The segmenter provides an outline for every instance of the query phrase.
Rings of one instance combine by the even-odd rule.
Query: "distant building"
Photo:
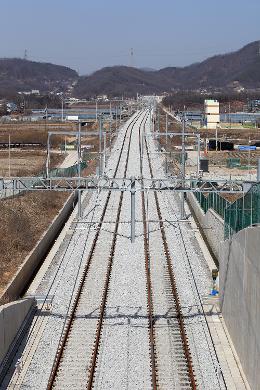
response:
[[[79,116],[77,115],[67,115],[66,117],[66,121],[78,121],[79,120]]]
[[[108,96],[106,95],[100,95],[96,97],[96,100],[101,101],[107,101],[108,100]]]
[[[7,112],[9,113],[13,112],[18,111],[18,108],[16,104],[12,102],[9,102],[6,104],[7,108]]]
[[[248,110],[252,112],[255,112],[260,110],[260,100],[258,99],[254,99],[256,100],[252,100],[248,101]]]
[[[30,90],[32,91],[19,91],[18,94],[21,95],[29,95],[27,96],[32,95],[40,95],[40,91],[35,89]]]
[[[205,124],[208,129],[216,129],[220,122],[219,106],[219,102],[216,100],[206,100],[205,99],[204,104]]]

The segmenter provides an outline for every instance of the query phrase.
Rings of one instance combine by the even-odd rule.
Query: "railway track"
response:
[[[113,262],[115,248],[117,239],[117,235],[124,193],[113,193],[110,191],[107,196],[106,200],[93,242],[80,283],[63,332],[55,358],[48,384],[48,389],[56,388],[59,389],[70,388],[74,386],[91,389],[93,385],[96,364],[102,329],[110,278]],[[131,140],[131,136],[133,128],[140,115],[139,113],[134,120],[130,123],[124,137],[119,157],[114,174],[114,178],[117,175],[121,162],[125,144],[129,133],[129,138],[126,158],[124,166],[124,177],[127,170]],[[116,220],[114,224],[114,230],[111,243],[111,234],[102,230],[102,226],[105,216],[113,220],[114,218],[114,204],[117,204]],[[108,258],[107,262],[102,260]]]
[[[154,313],[155,288],[156,284],[155,280],[151,280],[156,276],[152,272],[152,258],[150,249],[151,245],[149,241],[149,229],[147,225],[148,214],[146,208],[145,195],[142,191],[142,210],[144,233],[144,248],[146,268],[147,288],[147,297],[149,317],[150,347],[151,354],[152,386],[153,389],[162,388],[168,388],[189,389],[196,389],[196,383],[188,341],[185,329],[184,320],[177,289],[176,282],[172,267],[172,261],[167,242],[158,196],[154,191],[154,201],[159,222],[159,228],[165,260],[165,278],[168,285],[167,298],[171,303],[169,310],[170,315],[164,327],[168,327],[173,351],[175,355],[174,359],[177,367],[168,367],[168,372],[164,368],[166,365],[167,355],[163,356],[168,348],[160,348],[159,344],[164,332],[162,331],[163,327],[157,323]],[[144,150],[146,154],[151,178],[155,177],[154,176],[146,138],[144,144]],[[139,129],[139,152],[141,176],[143,176],[143,162],[141,146],[141,126]],[[165,379],[168,374],[169,378]]]
[[[94,226],[90,216],[93,205],[88,205],[84,213],[87,219],[81,223],[90,223],[90,239],[86,248],[82,253],[82,266],[77,267],[77,275],[81,275],[81,279],[75,276],[74,288],[68,290],[69,303],[57,299],[65,289],[63,287],[54,298],[57,302],[45,330],[53,332],[58,329],[57,335],[50,348],[50,352],[43,348],[42,339],[49,341],[46,337],[41,339],[41,344],[34,355],[38,355],[28,369],[28,375],[19,382],[22,387],[29,383],[40,383],[38,379],[42,356],[46,365],[42,378],[42,384],[37,388],[52,389],[130,389],[134,388],[157,389],[195,389],[202,384],[201,374],[198,368],[198,356],[194,340],[194,334],[189,329],[192,357],[190,351],[185,326],[190,320],[190,316],[185,323],[178,294],[176,278],[182,302],[187,302],[179,282],[186,272],[185,265],[182,276],[175,265],[182,261],[183,252],[174,248],[169,238],[168,226],[163,220],[167,212],[163,195],[153,192],[149,195],[141,191],[136,193],[136,209],[140,214],[136,220],[136,238],[134,243],[130,243],[129,232],[130,212],[129,208],[130,192],[111,191],[98,194],[96,200],[97,208],[95,214],[96,219]],[[163,169],[154,151],[154,144],[141,137],[150,114],[148,110],[138,113],[119,136],[115,148],[119,153],[109,163],[113,177],[153,177]],[[63,276],[57,277],[58,282],[57,290],[70,273],[66,271]],[[193,369],[195,365],[198,384],[197,385]],[[185,316],[189,313],[187,307],[183,306]],[[66,308],[63,312],[59,307],[60,303]],[[174,242],[179,245],[178,236]],[[171,235],[176,231],[171,227]],[[218,387],[203,386],[212,389]]]

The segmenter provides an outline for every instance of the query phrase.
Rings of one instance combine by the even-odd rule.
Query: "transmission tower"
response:
[[[24,60],[28,60],[28,53],[27,49],[25,49],[24,54]]]
[[[134,52],[133,48],[131,48],[130,53],[130,66],[133,67],[134,67]]]

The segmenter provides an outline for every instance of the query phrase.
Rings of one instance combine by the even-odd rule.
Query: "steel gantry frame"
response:
[[[47,145],[47,149],[46,170],[46,176],[50,178],[50,162],[51,142],[51,136],[56,135],[74,136],[76,137],[78,141],[77,150],[77,164],[80,165],[81,155],[81,137],[94,136],[100,136],[100,132],[95,132],[81,131],[81,125],[79,122],[79,131],[50,131],[48,132]],[[103,153],[99,151],[100,152],[94,152],[97,153]]]
[[[183,132],[185,133],[179,132],[171,132],[165,131],[167,132],[157,132],[151,133],[153,132],[144,133],[143,137],[151,137],[156,139],[160,137],[161,136],[165,136],[166,138],[175,136],[182,137],[186,137],[197,138],[197,174],[199,177],[200,165],[200,143],[201,139],[200,137],[200,133],[191,133]],[[169,154],[171,153],[166,151],[164,152],[166,155]]]
[[[99,152],[88,152],[100,155],[99,156],[99,169],[98,173],[101,177],[104,173],[106,165],[106,149],[107,131],[104,130],[103,125],[103,119],[102,115],[98,116],[99,122],[99,127],[98,131],[82,131],[82,123],[85,123],[85,121],[78,121],[78,131],[49,131],[47,141],[47,148],[46,171],[46,175],[48,179],[50,176],[50,163],[51,141],[51,137],[54,135],[58,135],[73,136],[77,138],[77,158],[78,172],[78,176],[81,177],[80,163],[81,163],[81,137],[95,136],[99,137]],[[111,129],[110,127],[110,133]],[[110,136],[111,137],[111,132]]]
[[[219,179],[185,178],[177,176],[169,176],[165,179],[159,178],[145,178],[141,177],[119,178],[112,178],[106,176],[95,176],[81,177],[77,176],[73,177],[22,177],[0,178],[0,191],[10,190],[14,191],[18,190],[23,191],[47,190],[62,191],[73,191],[77,190],[88,191],[114,190],[119,191],[131,191],[131,186],[134,182],[135,191],[165,191],[188,192],[208,192],[237,193],[244,194],[243,184],[242,180]]]
[[[102,159],[102,154],[106,153],[106,135],[103,129],[101,116],[99,118],[99,129],[95,132],[82,131],[81,126],[81,122],[78,123],[78,131],[52,131],[48,133],[46,171],[46,176],[38,177],[14,177],[0,178],[0,192],[9,191],[17,192],[28,191],[62,191],[77,192],[78,196],[78,221],[82,216],[82,204],[81,200],[82,192],[91,191],[128,191],[131,195],[131,241],[134,242],[135,236],[135,197],[137,192],[146,192],[147,194],[151,191],[174,191],[180,193],[184,198],[184,193],[189,192],[202,192],[237,193],[244,194],[243,181],[226,180],[222,179],[218,180],[214,180],[199,178],[185,178],[185,171],[179,176],[167,176],[167,178],[149,178],[139,177],[111,178],[104,174],[106,160],[105,154]],[[80,165],[81,157],[81,137],[90,136],[94,135],[99,136],[99,170],[98,175],[85,177],[81,175],[80,169],[78,176],[70,177],[50,177],[50,140],[52,135],[72,135],[78,138],[78,143],[77,149],[78,155],[78,165]],[[142,138],[141,152],[143,159],[144,141],[145,137],[150,137],[167,136],[183,136],[196,137],[198,144],[198,157],[200,148],[200,133],[186,133],[184,127],[181,133],[165,131],[166,133],[157,132],[145,133]],[[150,123],[152,130],[154,127],[154,123],[152,115],[152,110],[150,110]],[[199,156],[198,158],[198,170],[199,168]],[[184,214],[182,213],[181,220]]]
[[[166,179],[156,178],[131,177],[129,178],[111,178],[106,176],[78,177],[24,177],[0,178],[0,191],[10,190],[14,192],[19,191],[68,191],[72,192],[76,191],[78,195],[78,218],[82,218],[81,199],[82,192],[89,191],[127,191],[131,193],[131,241],[134,242],[135,238],[135,197],[137,192],[146,192],[147,194],[151,191],[174,191],[183,194],[187,192],[211,192],[244,194],[243,181],[223,180],[211,180],[191,178],[186,178],[173,176]]]

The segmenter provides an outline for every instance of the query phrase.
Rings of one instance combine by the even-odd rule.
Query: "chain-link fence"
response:
[[[71,177],[76,176],[79,174],[79,170],[81,171],[87,167],[87,163],[88,162],[84,161],[79,164],[76,164],[72,166],[65,168],[57,168],[50,170],[49,175],[49,177]]]
[[[79,163],[81,164],[76,164],[72,166],[65,168],[56,168],[49,171],[49,178],[56,177],[74,177],[79,175],[79,170],[80,172],[87,167],[87,162],[85,161],[83,161]],[[42,182],[33,180],[32,182],[32,187],[36,187],[42,184],[40,183]],[[45,177],[46,179],[46,172],[44,172],[37,176],[40,177]]]
[[[225,221],[225,238],[229,238],[233,234],[245,228],[254,224],[260,223],[260,184],[258,183],[253,185],[249,191],[241,198],[240,198],[231,204],[226,208],[224,217]]]
[[[202,209],[206,213],[209,209],[213,209],[220,217],[224,219],[225,238],[229,238],[233,234],[249,226],[260,223],[260,183],[258,183],[253,185],[249,191],[242,197],[233,202],[227,200],[217,193],[212,192],[208,193],[195,192],[194,194],[198,201]]]
[[[200,204],[201,207],[205,213],[211,208],[212,209],[224,219],[225,214],[225,210],[230,204],[230,202],[215,192],[204,193],[200,192],[194,192],[195,196]]]

